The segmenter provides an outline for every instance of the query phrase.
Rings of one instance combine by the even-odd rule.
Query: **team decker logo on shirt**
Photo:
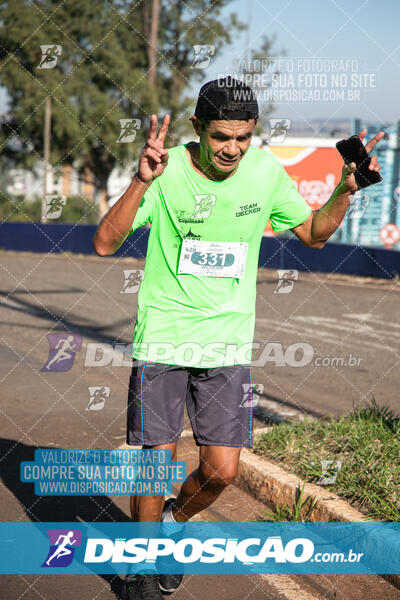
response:
[[[236,217],[239,217],[259,212],[262,208],[258,206],[258,203],[251,203],[251,204],[240,206],[240,210],[236,212]]]

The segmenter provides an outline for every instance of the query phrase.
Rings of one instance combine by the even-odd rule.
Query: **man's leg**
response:
[[[157,522],[161,520],[161,516],[164,505],[164,496],[153,496],[143,495],[141,496],[131,496],[130,501],[131,517],[133,522]],[[175,441],[174,443],[155,446],[145,446],[144,449],[168,449],[172,451],[172,459],[176,461],[176,448],[177,444]]]
[[[151,564],[150,569],[147,573],[136,575],[127,575],[122,592],[122,597],[126,600],[136,599],[161,600],[163,599],[160,588],[159,576],[156,572],[151,570]],[[164,496],[143,496],[131,496],[130,501],[130,508],[132,521],[141,523],[161,521],[162,512],[164,505]],[[172,458],[176,461],[176,442],[172,443],[152,446],[143,446],[144,449],[168,449],[172,451]],[[176,588],[179,585],[180,581],[176,584]]]
[[[176,461],[176,441],[183,429],[184,415],[184,407],[188,381],[188,374],[185,369],[178,366],[147,362],[134,361],[129,384],[127,420],[127,441],[129,445],[140,446],[144,449],[171,449],[173,457]],[[136,522],[155,522],[160,521],[164,500],[164,496],[132,496],[130,502],[132,520]],[[157,443],[166,440],[161,444]]]
[[[233,480],[237,472],[240,453],[240,448],[234,447],[200,445],[200,465],[184,482],[177,498],[167,510],[166,519],[182,523],[188,521],[192,516],[208,507]],[[160,590],[165,594],[173,593],[179,586],[182,580],[183,574],[168,575],[161,574],[159,580]]]
[[[200,447],[200,457],[199,466],[185,481],[182,486],[178,496],[173,505],[173,517],[178,522],[185,522],[193,516],[211,505],[226,487],[232,483],[237,473],[241,448],[236,447],[218,446],[208,446],[204,445]]]
[[[176,460],[176,443],[183,429],[185,399],[188,382],[188,372],[183,368],[173,365],[139,361],[133,363],[129,384],[127,420],[127,444],[134,446],[141,446],[144,450],[159,449],[171,449],[173,460]],[[164,583],[162,587],[154,565],[150,564],[143,565],[144,573],[127,575],[122,592],[125,600],[163,600],[161,590],[177,589],[182,576],[175,582],[176,576],[164,577]],[[143,533],[146,538],[147,523],[161,521],[164,504],[164,496],[135,496],[130,498],[131,518],[141,528],[143,522]]]
[[[252,447],[252,405],[243,404],[243,385],[251,385],[250,366],[246,365],[231,366],[206,369],[190,369],[189,393],[186,398],[187,409],[197,445],[200,447],[199,466],[185,481],[172,508],[172,517],[177,521],[184,522],[209,506],[234,479],[238,469],[241,447]],[[216,439],[220,441],[221,446],[215,444]]]

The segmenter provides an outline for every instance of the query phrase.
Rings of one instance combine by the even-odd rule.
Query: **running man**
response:
[[[63,200],[62,196],[56,196],[58,197],[53,197],[47,205],[46,212],[46,218],[52,219],[56,219],[60,217],[62,210],[65,205],[65,201],[64,203]]]
[[[135,270],[130,272],[128,276],[126,277],[121,293],[124,293],[128,291],[137,291],[143,278],[143,272],[140,270]]]
[[[177,498],[165,502],[161,496],[131,497],[132,520],[140,522],[185,522],[211,504],[236,477],[241,447],[252,447],[252,402],[243,403],[243,385],[251,386],[249,349],[254,335],[256,287],[259,251],[263,233],[269,218],[275,231],[291,230],[306,246],[321,249],[344,218],[352,194],[358,189],[354,176],[355,164],[343,165],[341,181],[323,208],[313,213],[279,162],[271,153],[249,146],[258,116],[258,106],[253,90],[233,78],[211,81],[201,88],[192,123],[200,141],[165,149],[169,119],[166,114],[159,131],[156,115],[151,117],[147,142],[140,155],[138,170],[127,190],[100,222],[94,240],[94,247],[100,256],[112,255],[138,227],[151,223],[144,278],[139,291],[133,350],[134,363],[129,385],[127,443],[146,448],[169,448],[176,458],[176,445],[182,431],[185,401],[199,453],[199,466],[183,483]],[[172,593],[183,577],[148,574],[128,578],[125,589],[128,600],[161,600],[161,592]],[[201,218],[193,219],[197,200],[202,197],[212,201]],[[383,136],[381,131],[365,146],[369,153]],[[378,157],[372,156],[370,168],[379,171]],[[367,133],[364,129],[359,135],[362,141]]]
[[[69,335],[67,338],[63,338],[59,339],[55,347],[57,351],[53,357],[48,363],[45,370],[49,370],[51,365],[55,363],[58,363],[64,360],[71,359],[71,350],[73,353],[76,349],[76,346],[72,343],[74,338],[73,335]]]
[[[89,410],[94,409],[95,406],[99,404],[104,404],[107,397],[108,397],[107,393],[107,389],[106,387],[102,387],[100,388],[95,390],[91,398],[90,399],[86,410]]]
[[[137,127],[136,129],[134,120],[129,120],[129,122],[128,120],[122,129],[121,127],[121,130],[120,135],[117,141],[118,142],[124,142],[129,136],[133,136],[133,140],[135,138],[137,131]]]
[[[46,562],[46,565],[50,566],[50,563],[53,559],[68,555],[72,552],[67,546],[75,544],[76,540],[72,539],[74,534],[73,535],[73,531],[69,531],[67,535],[60,534],[56,542],[57,547],[54,553],[49,558]]]
[[[49,46],[46,51],[43,55],[41,61],[39,65],[39,68],[47,68],[42,66],[46,64],[48,64],[46,63],[57,61],[58,57],[60,53],[58,51],[57,45],[53,45],[55,46]]]

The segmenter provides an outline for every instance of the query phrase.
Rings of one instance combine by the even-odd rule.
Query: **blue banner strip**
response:
[[[263,573],[292,574],[400,574],[400,523],[214,523],[190,522],[183,525],[152,523],[91,523],[71,522],[21,523],[0,523],[0,574],[120,574],[145,572],[203,574],[259,574]]]

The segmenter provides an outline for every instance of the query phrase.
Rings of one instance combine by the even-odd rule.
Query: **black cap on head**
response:
[[[232,77],[229,76],[205,83],[200,90],[195,112],[195,116],[209,120],[240,120],[257,119],[259,115],[258,110],[258,105],[255,94],[251,88],[242,82]]]

